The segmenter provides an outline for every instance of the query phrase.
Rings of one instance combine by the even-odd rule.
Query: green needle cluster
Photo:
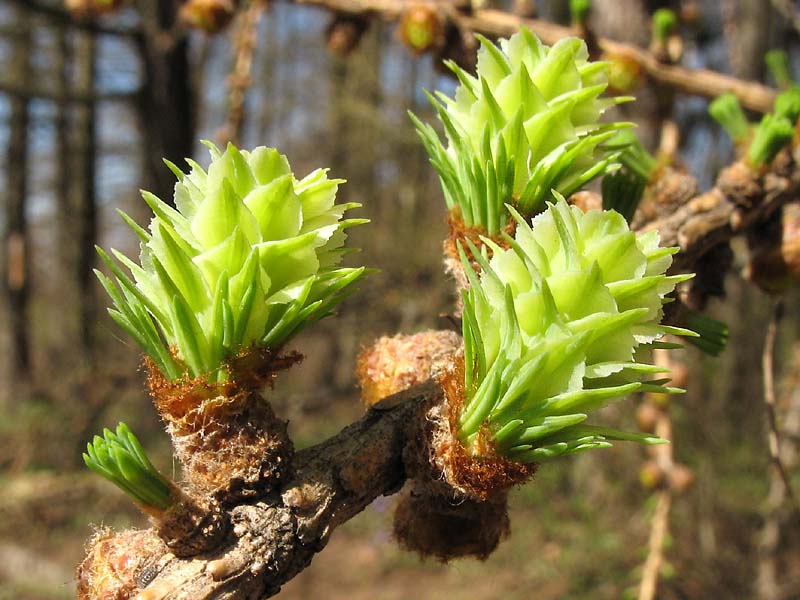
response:
[[[150,462],[138,440],[125,423],[119,423],[115,433],[104,428],[103,437],[95,436],[92,442],[87,445],[87,452],[83,454],[85,465],[111,482],[142,506],[165,510],[170,507],[174,499],[172,495],[173,486]]]
[[[99,272],[95,272],[115,304],[109,315],[139,343],[166,377],[173,380],[188,375],[220,382],[229,376],[223,365],[226,358],[254,346],[277,349],[307,324],[324,317],[353,290],[353,284],[365,276],[365,268],[340,268],[347,228],[367,222],[363,219],[342,219],[344,213],[359,204],[335,204],[336,191],[343,180],[327,178],[327,170],[319,169],[299,180],[294,177],[286,158],[273,148],[259,147],[248,153],[229,144],[224,152],[208,143],[212,161],[207,171],[190,159],[191,170],[187,174],[168,162],[177,179],[174,209],[147,191],[142,194],[155,216],[146,230],[122,212],[121,216],[142,242],[139,264],[117,251],[97,250],[113,274],[113,280]]]
[[[644,147],[634,132],[630,130],[622,130],[609,143],[609,147],[618,147],[621,153],[618,160],[623,167],[605,176],[602,181],[602,191],[603,209],[608,210],[615,210],[619,213],[630,223],[637,208],[644,194],[646,188],[658,166],[658,162]]]
[[[513,204],[523,215],[530,216],[542,210],[553,189],[568,196],[591,180],[608,172],[617,159],[618,151],[607,148],[606,144],[626,123],[599,124],[599,119],[606,109],[629,98],[600,98],[607,86],[607,62],[589,62],[585,42],[576,38],[562,39],[552,47],[545,46],[533,33],[523,27],[520,32],[496,46],[481,36],[475,77],[451,62],[447,64],[460,82],[453,98],[439,92],[428,96],[444,126],[446,140],[441,140],[433,128],[411,115],[431,160],[441,179],[448,208],[462,219],[465,225],[480,228],[489,235],[496,235],[509,223],[505,204]]]
[[[497,452],[516,461],[533,462],[609,445],[609,440],[630,440],[653,444],[663,441],[652,436],[587,425],[588,414],[636,391],[674,393],[682,391],[668,386],[661,367],[642,362],[641,351],[647,347],[672,347],[658,341],[665,333],[694,336],[689,330],[660,325],[667,294],[692,275],[665,276],[676,248],[659,248],[657,231],[638,235],[630,231],[624,217],[613,211],[584,212],[560,199],[534,218],[531,224],[509,207],[517,223],[515,238],[505,236],[510,249],[504,249],[488,239],[484,239],[493,256],[470,247],[482,267],[480,277],[473,270],[462,248],[462,258],[472,286],[464,295],[463,333],[465,348],[465,405],[460,420],[460,437],[467,449],[476,452],[478,436],[487,431]]]

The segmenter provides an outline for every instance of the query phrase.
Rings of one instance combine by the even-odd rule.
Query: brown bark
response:
[[[132,597],[142,583],[139,600],[171,599],[200,600],[208,598],[240,599],[269,597],[277,593],[282,585],[308,566],[314,554],[325,547],[334,529],[360,512],[376,497],[397,492],[405,481],[404,449],[417,432],[408,429],[408,423],[417,422],[432,404],[442,400],[441,390],[433,384],[425,384],[391,397],[371,408],[365,417],[323,443],[297,453],[293,462],[294,477],[281,490],[253,503],[239,505],[229,510],[233,529],[223,544],[216,551],[187,560],[178,559],[163,548],[158,556],[146,555],[137,558],[138,564],[126,573],[130,580],[116,584]],[[92,581],[92,573],[99,569],[96,563],[85,563],[79,575],[79,598],[99,598],[98,581]],[[95,552],[88,560],[101,561]],[[125,537],[119,536],[120,544],[126,543]],[[135,555],[132,549],[127,556]]]

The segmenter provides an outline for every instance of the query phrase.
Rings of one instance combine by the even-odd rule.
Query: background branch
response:
[[[605,38],[597,38],[598,47],[606,54],[627,57],[640,65],[646,75],[657,83],[685,93],[712,99],[726,92],[734,92],[744,107],[763,113],[771,110],[776,93],[770,88],[754,81],[747,81],[705,69],[691,69],[662,62],[652,53],[630,44],[621,43]],[[552,44],[565,37],[576,34],[573,29],[537,19],[530,19],[502,11],[491,9],[478,9],[470,12],[458,10],[458,6],[452,2],[445,1],[437,3],[442,13],[461,29],[483,34],[492,37],[508,37],[525,25],[547,44]],[[379,18],[389,21],[398,21],[414,0],[294,0],[299,4],[308,4],[334,11],[353,15]]]

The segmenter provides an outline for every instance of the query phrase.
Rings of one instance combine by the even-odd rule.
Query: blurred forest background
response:
[[[346,53],[329,11],[276,1],[243,11],[225,31],[213,36],[194,31],[166,45],[162,37],[175,33],[175,7],[167,0],[138,0],[109,16],[75,18],[56,0],[0,0],[0,147],[2,151],[0,359],[0,599],[40,600],[74,597],[74,571],[95,522],[122,528],[146,522],[121,493],[82,466],[81,450],[94,433],[123,419],[137,432],[161,469],[170,471],[170,446],[145,392],[138,350],[105,315],[106,301],[91,271],[98,266],[94,243],[136,254],[136,241],[114,211],[119,207],[144,223],[148,215],[139,187],[171,199],[172,177],[160,157],[206,156],[198,140],[238,139],[244,148],[262,144],[280,148],[300,176],[321,165],[347,180],[339,198],[364,204],[358,213],[373,222],[351,233],[360,261],[380,269],[339,312],[301,335],[295,346],[308,357],[303,364],[281,378],[271,398],[301,446],[322,440],[363,413],[351,370],[359,350],[379,335],[441,327],[452,305],[451,286],[441,270],[441,246],[446,230],[441,190],[405,111],[431,116],[422,89],[452,90],[454,83],[437,69],[430,54],[415,58],[396,38],[395,25],[372,18],[356,47]],[[329,547],[279,594],[281,598],[365,599],[636,598],[659,492],[641,483],[647,453],[637,445],[623,445],[546,465],[532,483],[512,493],[512,534],[486,562],[424,563],[397,548],[391,538],[392,498],[383,499],[335,533]],[[800,598],[800,527],[769,464],[761,366],[764,338],[775,302],[741,277],[747,254],[737,245],[735,266],[726,282],[727,299],[711,306],[711,314],[730,323],[730,347],[717,359],[690,348],[680,354],[688,371],[687,394],[672,401],[671,412],[675,459],[692,471],[695,485],[672,499],[658,598]],[[799,8],[790,0],[698,0],[694,1],[594,0],[592,26],[598,34],[647,47],[650,12],[667,5],[683,16],[684,63],[767,82],[763,56],[769,48],[784,48],[800,70]],[[776,359],[778,409],[785,463],[797,476],[800,439],[800,320],[797,291],[789,291],[778,333]],[[679,95],[673,110],[681,135],[679,156],[706,189],[733,154],[729,140],[706,115],[707,100]],[[490,3],[499,9],[528,11],[553,22],[568,23],[567,0]],[[644,87],[626,116],[642,123],[642,136],[652,143],[655,91]],[[610,421],[633,421],[635,397],[608,412]]]

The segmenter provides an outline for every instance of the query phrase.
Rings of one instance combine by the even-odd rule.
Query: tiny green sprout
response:
[[[667,294],[692,275],[665,275],[677,248],[660,248],[657,231],[637,235],[630,230],[624,218],[614,211],[582,211],[560,199],[529,223],[510,207],[517,226],[514,238],[507,236],[508,250],[485,238],[492,255],[470,248],[482,267],[480,276],[474,272],[462,248],[462,259],[472,285],[464,294],[463,333],[465,352],[465,403],[460,419],[459,437],[469,452],[481,453],[479,436],[490,435],[490,444],[499,454],[521,462],[534,462],[608,445],[611,440],[628,440],[651,444],[664,442],[657,437],[585,424],[591,413],[634,392],[678,393],[682,391],[668,386],[664,368],[643,361],[643,351],[661,345],[660,338],[666,334],[695,336],[690,330],[660,325]]]
[[[766,53],[764,58],[768,69],[773,79],[778,87],[784,89],[792,85],[792,79],[789,61],[787,53],[781,49],[772,49]]]
[[[699,337],[689,338],[687,341],[707,354],[714,356],[719,356],[726,347],[728,342],[729,334],[729,329],[727,325],[722,322],[697,312],[691,311],[686,316],[686,327],[697,333]]]
[[[666,8],[660,8],[653,13],[652,20],[652,31],[654,40],[660,44],[665,44],[670,35],[676,31],[678,26],[678,20],[674,11]]]
[[[800,116],[800,87],[793,85],[778,95],[774,104],[773,113],[776,117],[780,117],[788,119],[790,123],[795,124]]]
[[[475,77],[451,62],[447,64],[460,82],[453,99],[442,93],[428,96],[444,126],[445,140],[441,140],[433,128],[411,115],[432,163],[439,174],[448,208],[468,226],[480,228],[489,235],[495,236],[510,222],[504,204],[513,204],[523,215],[530,216],[542,210],[553,189],[567,196],[614,167],[617,154],[604,146],[617,131],[631,125],[626,123],[599,124],[599,119],[608,108],[631,98],[600,98],[607,87],[607,62],[589,62],[586,44],[578,38],[564,38],[549,48],[527,29],[523,28],[509,39],[500,40],[499,47],[481,37]]]
[[[588,19],[591,8],[591,0],[570,0],[570,9],[571,21],[573,25],[585,25]]]
[[[363,219],[342,219],[343,213],[359,204],[335,204],[336,191],[343,180],[327,178],[327,170],[318,169],[301,179],[295,179],[286,158],[273,148],[259,147],[249,153],[229,144],[224,152],[208,142],[212,161],[207,171],[189,159],[190,172],[184,174],[176,165],[166,163],[176,176],[175,209],[148,192],[142,194],[154,215],[147,231],[122,212],[121,216],[141,242],[140,264],[113,249],[110,255],[98,248],[114,279],[95,271],[114,304],[109,315],[134,338],[168,379],[174,380],[187,375],[223,382],[229,375],[224,364],[226,359],[254,346],[276,350],[303,327],[329,314],[353,289],[353,285],[365,275],[365,268],[340,268],[347,228],[367,222]]]
[[[794,127],[789,119],[771,114],[766,114],[756,128],[752,141],[748,150],[747,156],[749,164],[756,168],[770,164],[781,149],[792,140],[794,133]]]
[[[158,471],[148,459],[139,441],[125,423],[119,423],[115,433],[104,428],[103,437],[95,436],[92,442],[87,444],[87,452],[83,454],[83,460],[88,467],[115,485],[145,509],[166,510],[174,503],[173,491],[175,486]]]
[[[710,103],[708,110],[711,117],[719,123],[735,143],[743,143],[749,138],[750,132],[750,125],[743,111],[737,96],[730,91],[720,96]]]

